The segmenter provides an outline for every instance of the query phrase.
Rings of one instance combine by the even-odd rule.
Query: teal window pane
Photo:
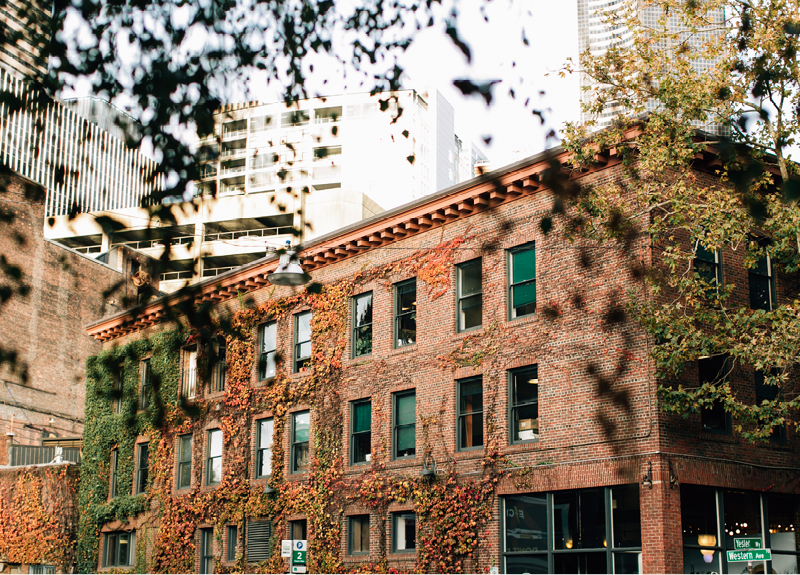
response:
[[[535,279],[535,249],[521,251],[512,253],[512,283],[518,283],[533,279]]]
[[[353,431],[357,433],[364,431],[369,431],[371,428],[371,403],[367,402],[362,402],[353,405]]]
[[[294,414],[294,443],[306,442],[309,440],[310,418],[309,412]]]
[[[397,397],[397,402],[396,425],[412,424],[415,423],[415,407],[416,401],[415,395],[406,395]]]
[[[514,286],[512,289],[513,307],[516,308],[536,302],[536,283],[534,282],[529,284]]]
[[[408,427],[397,428],[397,449],[398,455],[407,450],[409,450],[411,454],[415,448],[415,426],[408,426]]]

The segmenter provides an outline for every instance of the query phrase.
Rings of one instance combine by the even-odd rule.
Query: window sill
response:
[[[700,439],[706,441],[735,444],[739,442],[732,434],[725,432],[719,432],[719,433],[707,431],[701,431],[700,435]]]
[[[391,356],[404,354],[409,353],[415,351],[417,347],[416,341],[414,344],[410,344],[400,347],[392,349],[389,355]]]
[[[517,327],[536,322],[538,319],[538,313],[532,314],[516,318],[508,318],[503,321],[503,327]]]
[[[460,341],[469,336],[481,333],[483,330],[483,326],[477,328],[473,328],[470,330],[457,332],[450,338],[449,342],[456,342]]]
[[[371,352],[370,354],[366,354],[352,358],[348,359],[344,364],[345,366],[350,367],[357,367],[362,365],[366,365],[376,360]]]

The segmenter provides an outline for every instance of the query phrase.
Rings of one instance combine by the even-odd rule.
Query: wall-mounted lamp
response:
[[[273,285],[290,286],[298,286],[306,284],[311,280],[311,276],[305,272],[302,268],[296,251],[292,249],[291,243],[287,241],[286,252],[280,256],[279,264],[275,271],[267,276],[267,280]]]
[[[434,478],[436,475],[436,471],[435,460],[430,456],[423,460],[423,466],[421,471],[420,476],[424,478]]]
[[[652,489],[653,482],[652,479],[652,462],[648,462],[648,469],[643,475],[641,483],[642,487],[646,487]]]
[[[273,489],[268,483],[265,486],[263,493],[265,495],[270,496],[277,492],[275,491],[277,490]]]

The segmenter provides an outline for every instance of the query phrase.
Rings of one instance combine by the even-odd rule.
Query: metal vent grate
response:
[[[272,533],[272,522],[265,520],[251,520],[247,522],[246,547],[246,554],[248,563],[254,563],[268,560],[270,556],[270,541]]]

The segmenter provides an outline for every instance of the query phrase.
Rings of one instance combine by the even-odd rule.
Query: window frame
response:
[[[397,349],[417,344],[417,307],[416,303],[417,297],[417,278],[415,277],[410,279],[399,282],[394,285],[393,312],[393,348]],[[401,343],[400,332],[400,327],[402,320],[413,315],[414,317],[415,328],[413,341],[405,343]],[[413,286],[414,297],[414,301],[411,308],[404,312],[401,308],[401,301],[402,290]]]
[[[187,367],[183,371],[183,376],[181,384],[181,394],[185,399],[194,400],[197,394],[197,367],[198,351],[196,346],[185,350]]]
[[[152,373],[151,358],[144,358],[140,364],[140,410],[147,410],[150,405],[152,390]]]
[[[370,554],[370,514],[360,514],[356,515],[348,516],[348,543],[347,554],[350,556],[365,556]],[[366,550],[355,551],[354,523],[358,522],[360,526],[360,532],[362,535],[360,543],[363,548],[363,539],[364,527],[363,522],[366,518],[367,547]]]
[[[529,439],[515,439],[514,424],[518,420],[517,409],[536,405],[537,411],[537,426],[539,419],[539,387],[540,383],[537,383],[537,397],[535,401],[519,402],[515,402],[515,378],[519,376],[526,376],[535,375],[535,379],[539,382],[539,367],[538,363],[514,369],[508,371],[508,413],[509,445],[515,445],[539,442],[540,432],[538,426],[537,428],[536,437]]]
[[[192,484],[192,469],[193,447],[193,433],[180,435],[178,437],[177,461],[176,488],[177,490],[190,489]],[[181,459],[183,442],[188,440],[189,446],[189,459],[186,461]],[[187,464],[189,471],[188,473],[189,481],[188,485],[181,485],[182,471]]]
[[[769,254],[765,254],[763,258],[757,258],[756,265],[762,259],[766,260],[767,276],[758,272],[756,267],[748,269],[748,296],[750,309],[755,310],[763,310],[770,311],[774,310],[777,304],[777,299],[776,278]],[[758,278],[766,278],[768,288],[767,291],[769,296],[768,307],[753,307],[753,293],[752,284],[754,276]]]
[[[462,452],[472,451],[482,449],[484,445],[485,439],[483,427],[484,423],[483,394],[483,379],[482,375],[456,380],[456,446],[457,451]],[[462,418],[465,418],[477,415],[481,415],[481,445],[467,446],[462,445],[462,439],[461,426]],[[465,384],[471,384],[479,381],[481,385],[481,407],[480,411],[472,411],[468,413],[462,413],[461,409],[462,397],[462,389]]]
[[[112,412],[115,416],[121,414],[124,389],[124,363],[118,365],[114,371],[113,376],[113,391],[114,395],[112,405]]]
[[[692,267],[693,273],[697,273],[704,280],[702,272],[697,269],[697,262],[714,265],[716,288],[721,288],[724,286],[723,277],[723,264],[722,253],[720,249],[714,249],[712,252],[703,246],[697,239],[692,262]],[[714,256],[714,261],[702,257],[698,257],[700,253],[700,249],[705,253],[710,253]],[[712,285],[710,281],[708,285]]]
[[[311,428],[311,423],[310,410],[305,410],[303,411],[295,412],[290,414],[291,420],[291,425],[290,429],[291,433],[290,438],[290,474],[293,475],[308,473],[308,469],[295,469],[296,455],[298,446],[305,445],[309,459],[310,461],[310,440],[311,436],[310,432]],[[309,438],[303,442],[296,442],[296,423],[297,417],[304,414],[307,414],[309,419],[308,428]]]
[[[367,356],[372,354],[374,341],[373,334],[374,300],[372,290],[352,297],[351,302],[352,307],[351,314],[351,359]],[[359,325],[358,310],[359,301],[369,298],[369,305],[372,309],[370,313],[370,321]],[[357,342],[364,336],[360,333],[363,328],[367,328],[366,331],[369,335],[370,342],[369,346],[369,350],[358,354],[358,347]]]
[[[269,417],[256,420],[256,458],[255,479],[269,478],[272,474],[272,453],[274,442],[274,417]],[[272,423],[271,427],[270,442],[268,447],[261,447],[262,433],[262,423]],[[270,470],[270,474],[262,474],[263,463],[266,451],[268,453]]]
[[[215,569],[214,561],[213,546],[214,539],[213,532],[213,528],[200,528],[200,569],[199,571],[201,574],[214,573]]]
[[[293,356],[293,366],[292,364],[293,373],[298,373],[303,369],[307,368],[308,364],[310,363],[312,352],[310,351],[308,356],[300,356],[299,354],[300,346],[305,343],[311,344],[311,322],[313,319],[313,315],[310,309],[294,315]],[[309,339],[300,341],[298,338],[300,321],[301,317],[305,316],[309,315]]]
[[[224,438],[222,430],[217,428],[207,430],[206,437],[206,463],[205,486],[215,486],[221,484],[223,473],[222,461],[224,449]],[[211,436],[216,433],[219,433],[220,439],[220,451],[219,455],[212,455],[211,452],[213,441]],[[219,481],[211,481],[211,472],[213,468],[213,463],[215,459],[219,459],[220,463],[220,477]]]
[[[753,373],[755,398],[756,398],[756,405],[760,405],[764,401],[774,401],[780,393],[781,389],[776,386],[765,384],[766,374],[762,371],[753,369]],[[770,435],[769,441],[773,443],[783,444],[788,442],[787,424],[773,427],[773,431]],[[771,376],[779,376],[779,370],[773,367]]]
[[[226,361],[227,355],[227,340],[222,336],[217,336],[212,343],[212,352],[214,355],[211,373],[210,393],[219,393],[225,391],[227,372],[227,365]]]
[[[135,531],[128,532],[122,531],[116,531],[112,532],[105,532],[103,539],[103,546],[102,567],[129,567],[135,564],[135,546],[136,540]],[[125,564],[117,562],[111,564],[108,562],[109,554],[109,539],[114,536],[114,557],[119,557],[119,547],[122,536],[127,540],[128,552]]]
[[[536,313],[538,298],[533,301],[534,310],[530,313],[519,315],[515,315],[514,298],[514,288],[532,284],[536,290],[536,258],[535,241],[508,249],[506,253],[507,273],[507,291],[506,295],[507,299],[508,313],[507,317],[510,320],[534,316]],[[515,283],[513,283],[514,261],[514,255],[532,250],[534,257],[534,267],[533,278]]]
[[[391,513],[391,552],[395,554],[407,554],[416,553],[417,549],[417,534],[418,529],[417,514],[412,511],[397,511]],[[414,548],[397,549],[399,531],[397,527],[398,519],[402,517],[409,517],[409,516],[413,517],[415,525],[414,526]]]
[[[372,440],[371,442],[372,426],[371,414],[372,412],[371,397],[350,402],[350,466],[363,465],[367,465],[371,463]],[[354,431],[355,421],[355,415],[356,407],[367,403],[370,407],[370,425],[368,430]],[[369,458],[362,461],[355,461],[356,443],[357,436],[369,434],[369,443],[370,445]]]
[[[228,525],[226,531],[226,562],[235,562],[238,542],[238,525]]]
[[[109,499],[113,499],[119,496],[118,473],[118,464],[119,452],[118,448],[114,448],[111,452],[109,491]]]
[[[481,329],[483,326],[482,320],[483,308],[483,292],[482,287],[483,283],[482,264],[482,258],[478,257],[456,265],[456,328],[458,333]],[[480,296],[481,318],[481,322],[477,325],[469,327],[463,327],[462,316],[463,310],[462,305],[464,301],[475,296]],[[464,271],[476,266],[480,273],[481,278],[479,291],[467,294],[462,293]]]
[[[149,440],[148,442],[137,443],[137,452],[135,481],[134,494],[139,494],[146,493],[149,476]],[[142,464],[144,458],[144,466]]]
[[[273,320],[260,324],[258,328],[258,343],[259,347],[258,362],[258,381],[265,381],[275,378],[276,372],[269,376],[267,369],[270,353],[274,359],[277,355],[277,321]],[[275,333],[274,342],[274,347],[266,352],[264,349],[267,329],[274,326]],[[277,370],[276,362],[273,358],[273,371]]]
[[[701,433],[729,436],[733,436],[733,428],[731,414],[725,410],[722,404],[715,402],[711,408],[700,408],[700,415]],[[727,382],[732,372],[730,366],[730,357],[726,355],[722,359],[722,364],[715,377],[709,381],[702,379],[700,362],[714,360],[714,357],[704,357],[698,359],[698,382],[700,386],[706,383],[712,383],[716,381],[719,373],[724,372],[723,376],[716,385]],[[707,426],[704,420],[704,414],[712,411],[718,408],[722,409],[724,414],[724,429],[718,429]]]
[[[416,389],[399,391],[392,394],[392,460],[412,459],[416,457]],[[408,427],[413,425],[415,434],[415,445],[413,454],[403,455],[398,455],[398,429],[401,427]],[[398,406],[398,400],[403,397],[414,396],[415,404],[415,415],[413,424],[397,424]]]

